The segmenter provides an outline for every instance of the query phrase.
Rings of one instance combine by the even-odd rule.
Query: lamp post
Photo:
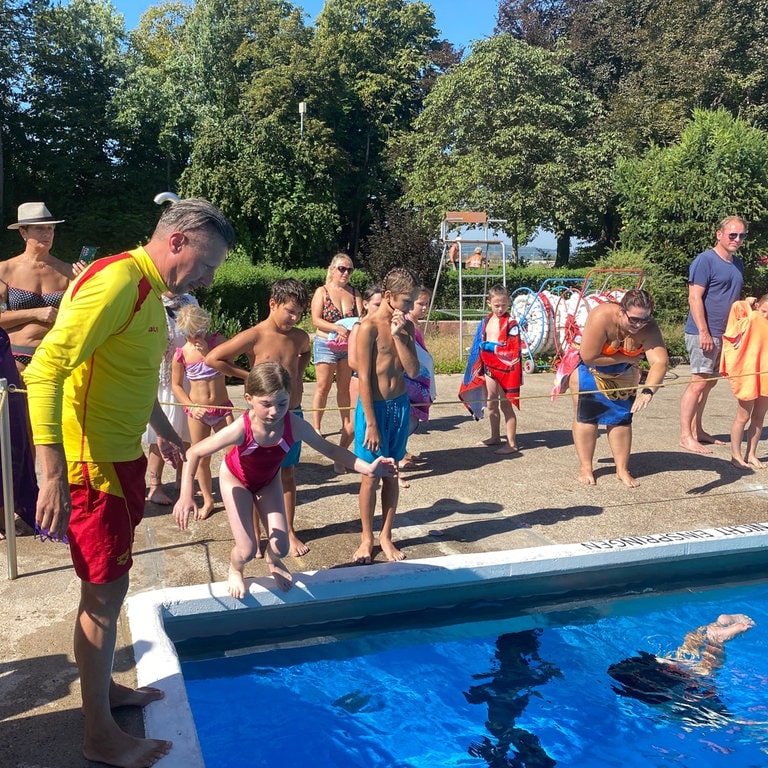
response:
[[[307,105],[305,101],[300,101],[298,107],[300,118],[300,138],[303,139],[304,129],[304,116],[306,112]]]

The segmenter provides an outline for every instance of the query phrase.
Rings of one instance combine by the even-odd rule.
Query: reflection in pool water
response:
[[[207,766],[345,766],[436,768],[440,766],[548,766],[645,768],[670,765],[706,768],[768,765],[768,714],[765,703],[768,684],[768,587],[751,585],[697,596],[639,600],[570,611],[531,619],[460,615],[467,623],[374,631],[362,635],[349,626],[316,641],[289,642],[268,650],[183,662],[183,671]],[[755,629],[729,643],[721,668],[692,685],[670,686],[668,680],[648,678],[643,683],[660,689],[660,697],[628,697],[608,671],[628,659],[672,655],[691,628],[708,624],[721,613],[747,613],[756,621]]]

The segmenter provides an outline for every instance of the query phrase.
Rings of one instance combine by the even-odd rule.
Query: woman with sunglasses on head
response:
[[[574,403],[573,437],[580,466],[578,478],[583,484],[594,485],[593,460],[599,425],[605,425],[618,479],[627,487],[636,487],[638,483],[629,471],[632,434],[632,415],[649,406],[668,369],[668,354],[659,328],[652,316],[653,302],[646,290],[634,289],[625,293],[620,303],[610,302],[599,305],[590,311],[585,324],[579,349],[580,359],[578,366],[571,374],[569,383]],[[644,355],[650,366],[644,385],[639,388],[640,372],[638,364]]]
[[[353,427],[350,415],[350,396],[349,392],[351,373],[347,358],[347,340],[351,329],[339,321],[360,316],[363,310],[362,297],[359,291],[348,283],[354,268],[351,258],[343,253],[338,253],[333,258],[328,268],[325,284],[316,290],[311,301],[311,315],[316,331],[313,347],[313,359],[316,375],[316,388],[313,400],[313,426],[317,432],[321,433],[321,423],[332,384],[336,379],[337,401],[342,423],[340,445],[347,449],[353,440]],[[334,470],[340,475],[347,470],[342,466],[334,464]]]

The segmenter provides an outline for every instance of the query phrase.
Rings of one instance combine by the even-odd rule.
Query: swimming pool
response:
[[[768,760],[768,710],[765,697],[768,677],[768,585],[710,590],[697,596],[638,600],[525,617],[504,617],[504,605],[497,604],[498,620],[476,620],[472,614],[454,613],[463,623],[414,629],[333,632],[333,639],[324,637],[181,663],[204,757],[209,767],[240,768],[246,755],[248,768],[267,768],[276,764],[312,768],[414,768],[508,766],[578,768],[650,768],[671,762],[682,768],[763,766]],[[656,661],[655,655],[673,652],[688,631],[712,621],[724,608],[750,614],[757,626],[729,644],[721,670],[702,678]],[[635,697],[621,697],[609,672],[618,661]]]
[[[768,523],[723,528],[672,532],[655,536],[631,537],[578,544],[386,564],[297,575],[297,586],[287,594],[276,594],[262,584],[253,584],[245,601],[235,601],[227,595],[225,583],[157,591],[132,597],[127,603],[140,685],[154,684],[166,689],[166,699],[146,709],[146,734],[174,738],[174,750],[160,765],[198,768],[203,762],[174,643],[187,649],[234,641],[248,645],[250,635],[276,642],[288,636],[298,639],[332,633],[330,622],[379,617],[483,599],[510,601],[518,621],[532,621],[567,606],[598,605],[632,594],[658,595],[661,589],[669,592],[698,591],[707,586],[764,579],[768,573]]]

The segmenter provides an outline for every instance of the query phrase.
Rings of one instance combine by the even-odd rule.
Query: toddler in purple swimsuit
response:
[[[187,413],[191,444],[195,444],[232,422],[232,404],[228,397],[224,374],[208,366],[205,362],[205,355],[224,338],[217,335],[209,335],[210,315],[197,305],[190,304],[181,308],[176,315],[176,330],[186,338],[186,343],[175,351],[171,373],[173,394]],[[198,519],[206,519],[214,510],[210,457],[201,462],[197,477],[203,499],[203,505],[198,514]],[[189,383],[189,393],[184,386],[185,378]]]
[[[286,591],[293,585],[291,573],[281,560],[290,550],[280,468],[282,460],[295,440],[301,440],[315,450],[347,468],[370,477],[394,477],[398,473],[394,459],[379,457],[372,464],[356,457],[351,452],[324,439],[306,422],[288,411],[291,383],[289,373],[277,361],[259,363],[250,371],[245,383],[245,398],[248,408],[242,417],[188,449],[182,480],[180,497],[174,508],[174,518],[182,531],[187,528],[190,515],[201,518],[193,498],[195,474],[202,461],[218,451],[231,446],[220,469],[219,479],[221,492],[234,540],[228,575],[229,593],[236,598],[243,599],[247,592],[244,580],[244,566],[260,553],[253,517],[254,506],[268,537],[263,556],[279,589]]]

